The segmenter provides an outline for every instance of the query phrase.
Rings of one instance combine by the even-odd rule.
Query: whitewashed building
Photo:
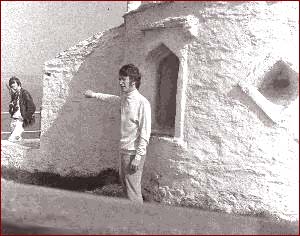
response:
[[[54,59],[45,63],[45,72],[43,80],[42,128],[40,156],[33,161],[37,168],[67,176],[79,176],[96,175],[101,171],[111,168],[118,169],[119,117],[118,106],[83,97],[83,93],[86,89],[119,95],[118,71],[123,64],[132,63],[139,67],[142,74],[141,93],[150,101],[152,109],[152,134],[144,169],[143,194],[161,203],[195,207],[239,214],[273,216],[290,220],[298,220],[299,200],[299,96],[298,88],[299,58],[299,4],[294,2],[139,2],[128,2],[128,11],[124,16],[124,25],[97,34],[61,53]]]

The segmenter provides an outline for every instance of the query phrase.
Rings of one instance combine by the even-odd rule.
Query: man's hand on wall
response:
[[[94,96],[93,97],[94,93],[92,90],[88,90],[84,92],[85,97],[89,98],[93,98]]]

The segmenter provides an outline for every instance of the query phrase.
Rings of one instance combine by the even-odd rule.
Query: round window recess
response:
[[[294,100],[298,97],[298,74],[293,70],[291,68],[288,64],[282,61],[277,61],[273,66],[265,75],[259,88],[260,93],[266,97],[267,99],[275,104],[287,106]]]

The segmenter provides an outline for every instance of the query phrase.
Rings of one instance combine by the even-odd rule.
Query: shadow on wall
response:
[[[279,109],[287,108],[291,103],[297,99],[298,95],[298,75],[285,61],[279,60],[266,72],[256,90],[268,101],[272,104]],[[274,125],[274,121],[268,118],[265,113],[261,109],[257,109],[257,105],[253,99],[248,96],[244,94],[239,86],[234,86],[232,90],[227,95],[243,103],[251,112],[257,116],[262,123],[266,126],[271,127]]]
[[[57,117],[53,123],[49,122],[50,127],[41,135],[41,148],[42,156],[48,164],[48,172],[57,173],[63,176],[81,176],[96,175],[103,170],[117,167],[117,163],[119,139],[119,108],[115,105],[94,99],[86,99],[82,93],[88,89],[99,92],[118,95],[118,71],[123,60],[123,52],[122,47],[115,47],[122,45],[122,37],[114,37],[113,39],[107,40],[101,44],[89,55],[81,65],[78,71],[71,79],[66,77],[62,72],[52,73],[48,79],[50,88],[44,89],[44,93],[43,108],[48,114],[57,113]],[[56,89],[59,89],[52,98],[51,94]],[[43,121],[47,123],[47,119],[51,119],[51,115]],[[58,108],[61,103],[63,107]]]
[[[247,107],[247,110],[256,115],[256,116],[266,127],[270,127],[274,126],[274,122],[266,116],[262,109],[258,109],[258,108],[256,103],[250,98],[243,93],[241,89],[238,85],[234,86],[233,87],[227,95],[231,98],[237,101],[238,101]]]

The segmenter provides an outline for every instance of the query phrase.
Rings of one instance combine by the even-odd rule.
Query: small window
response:
[[[295,100],[298,96],[298,74],[286,63],[282,61],[277,61],[273,66],[266,74],[259,88],[259,92],[266,98],[273,103],[278,105],[282,105],[286,106],[290,104],[291,101]]]
[[[161,44],[157,47],[148,54],[148,58],[149,67],[148,65],[149,74],[151,78],[153,91],[145,91],[149,93],[149,97],[151,97],[152,115],[152,135],[175,137],[176,122],[177,98],[177,87],[180,64],[179,58],[167,47],[163,44]]]
[[[145,69],[145,76],[148,89],[145,89],[144,93],[146,97],[148,97],[151,104],[152,112],[152,135],[163,137],[170,137],[178,140],[183,138],[185,103],[185,94],[188,70],[187,63],[187,50],[178,50],[177,53],[171,50],[163,42],[147,53],[146,61],[147,65]]]
[[[179,64],[179,60],[175,54],[171,53],[160,61],[158,68],[157,77],[157,88],[156,115],[156,120],[157,128],[164,134],[174,136],[175,126],[176,106],[176,102],[177,84]]]

